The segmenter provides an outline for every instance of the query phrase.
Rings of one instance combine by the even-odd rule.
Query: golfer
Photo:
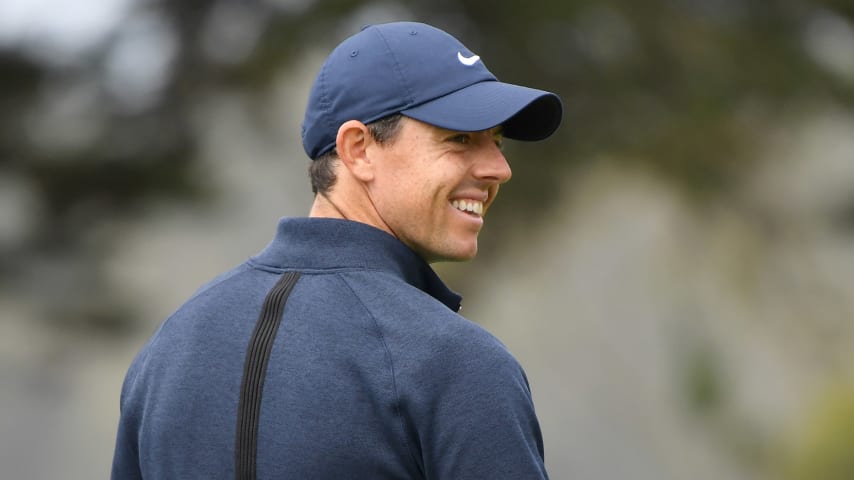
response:
[[[429,265],[434,262],[469,260],[477,254],[479,233],[501,186],[512,174],[501,148],[505,139],[538,141],[554,133],[562,117],[561,101],[552,93],[497,81],[480,56],[443,31],[421,23],[401,22],[370,26],[342,42],[322,65],[308,98],[302,133],[315,198],[308,217],[282,219],[270,244],[257,255],[205,285],[160,326],[129,367],[121,394],[121,409],[112,474],[113,479],[546,479],[542,436],[524,371],[500,340],[459,314],[461,298],[446,287]]]

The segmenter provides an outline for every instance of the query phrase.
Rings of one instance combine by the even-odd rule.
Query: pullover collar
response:
[[[460,308],[461,297],[446,286],[426,261],[399,240],[386,232],[366,224],[347,220],[326,218],[282,218],[279,223],[275,238],[261,253],[252,258],[252,262],[277,269],[298,270],[329,270],[356,269],[385,271],[398,277],[440,301],[456,313]]]

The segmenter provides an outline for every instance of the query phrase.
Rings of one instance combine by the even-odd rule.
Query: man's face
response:
[[[477,237],[483,225],[483,216],[495,198],[500,185],[511,178],[511,170],[500,148],[502,139],[500,127],[480,132],[459,132],[446,130],[404,117],[396,138],[382,146],[376,145],[371,154],[377,166],[375,180],[367,185],[368,193],[376,211],[393,234],[429,262],[445,260],[469,260],[477,254]]]

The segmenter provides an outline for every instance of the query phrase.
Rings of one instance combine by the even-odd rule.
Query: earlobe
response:
[[[354,177],[364,182],[370,181],[373,177],[373,164],[368,153],[368,147],[373,140],[367,126],[361,122],[356,120],[351,120],[342,124],[339,128],[336,139],[336,147],[338,155],[342,162]]]

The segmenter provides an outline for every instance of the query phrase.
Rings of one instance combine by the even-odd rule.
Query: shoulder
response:
[[[461,347],[493,349],[506,353],[506,349],[493,335],[477,324],[465,318],[428,294],[392,275],[381,272],[362,271],[342,274],[343,281],[368,312],[383,328],[405,330],[408,337],[416,338],[420,341],[437,342],[449,347],[455,344]]]
[[[515,358],[503,343],[483,327],[461,316],[424,292],[391,276],[357,273],[344,276],[344,280],[352,289],[376,324],[390,353],[397,374],[403,376],[409,375],[438,382],[468,381],[463,379],[473,377],[486,380],[493,383],[510,382],[523,384],[525,391],[527,386],[523,370]]]

